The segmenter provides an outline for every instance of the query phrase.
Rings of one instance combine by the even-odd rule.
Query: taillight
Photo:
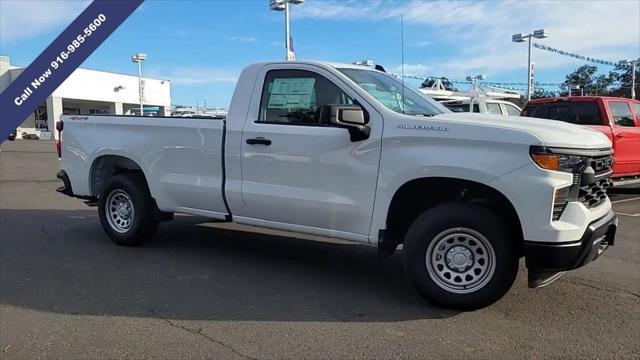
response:
[[[62,158],[61,145],[62,139],[61,135],[64,128],[64,124],[62,120],[61,120],[57,122],[56,123],[56,129],[58,133],[58,138],[56,141],[56,147],[58,158]]]

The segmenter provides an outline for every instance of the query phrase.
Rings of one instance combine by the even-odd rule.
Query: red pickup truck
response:
[[[543,98],[529,101],[524,108],[520,116],[557,120],[587,126],[603,133],[610,139],[613,145],[614,153],[613,179],[618,184],[640,183],[640,101],[625,98],[584,96],[586,97],[579,97]]]

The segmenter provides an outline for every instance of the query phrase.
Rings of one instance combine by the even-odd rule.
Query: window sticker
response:
[[[268,104],[268,108],[310,108],[312,97],[315,85],[315,78],[280,78],[274,80]]]

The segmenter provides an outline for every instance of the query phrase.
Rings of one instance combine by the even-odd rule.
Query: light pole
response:
[[[622,65],[631,65],[632,75],[631,94],[631,98],[634,99],[636,98],[635,89],[635,79],[636,67],[640,62],[640,58],[633,60],[621,60],[619,63]]]
[[[543,29],[541,29],[527,34],[521,33],[512,35],[512,42],[524,42],[526,38],[528,41],[528,80],[527,97],[527,101],[531,100],[532,77],[532,73],[531,52],[532,44],[531,39],[534,38],[540,39],[547,38],[549,34]]]
[[[140,112],[140,116],[144,116],[143,107],[143,99],[142,78],[141,65],[142,61],[146,60],[148,57],[146,53],[136,53],[136,54],[132,56],[132,62],[137,63],[138,65],[138,78],[139,92]]]
[[[285,23],[285,60],[295,60],[295,54],[291,51],[290,34],[289,8],[289,4],[300,4],[304,3],[304,0],[269,0],[270,9],[277,11],[284,11]]]
[[[480,80],[485,80],[486,76],[483,74],[479,75],[471,76],[466,76],[466,80],[472,82],[472,95],[470,101],[469,108],[469,112],[473,112],[473,108],[474,100],[476,99],[477,95],[477,81]]]

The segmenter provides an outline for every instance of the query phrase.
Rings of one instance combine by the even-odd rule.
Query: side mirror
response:
[[[330,124],[340,127],[345,128],[349,131],[352,142],[361,141],[369,138],[370,134],[370,128],[366,125],[367,121],[365,111],[358,105],[344,105],[341,104],[337,105],[323,105],[323,113],[328,114]]]

